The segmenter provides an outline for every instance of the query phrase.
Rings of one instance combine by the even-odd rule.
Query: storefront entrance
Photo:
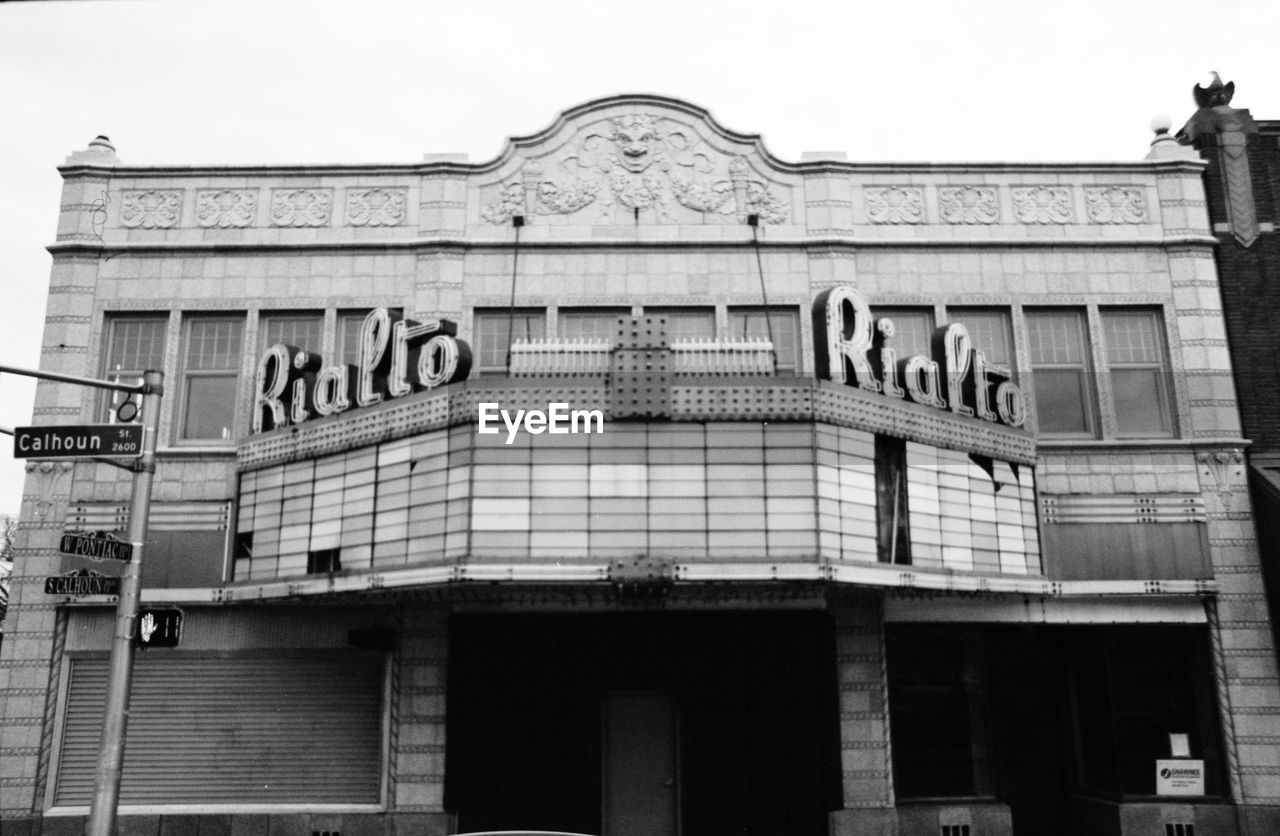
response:
[[[974,799],[1008,805],[1015,836],[1093,836],[1100,831],[1092,813],[1101,804],[1156,801],[1156,760],[1170,757],[1170,735],[1184,736],[1191,757],[1204,761],[1206,796],[1219,797],[1225,789],[1206,630],[1197,626],[1165,625],[1048,626],[1042,625],[894,624],[886,632],[895,789],[900,804],[941,805]]]
[[[826,835],[828,811],[840,808],[839,738],[831,623],[822,613],[713,615],[471,615],[455,617],[451,625],[447,704],[446,806],[457,815],[459,832],[514,829],[567,831],[617,836],[674,836],[703,833]]]

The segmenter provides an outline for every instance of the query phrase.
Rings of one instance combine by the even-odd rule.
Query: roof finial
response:
[[[1205,108],[1229,105],[1234,93],[1234,82],[1223,83],[1218,71],[1210,71],[1213,80],[1208,87],[1203,87],[1197,83],[1193,89],[1193,96],[1198,108]]]

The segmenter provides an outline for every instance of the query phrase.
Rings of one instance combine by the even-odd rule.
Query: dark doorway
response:
[[[637,808],[658,803],[658,817],[670,822],[668,810],[678,811],[670,833],[703,833],[827,835],[827,812],[840,807],[839,737],[832,626],[824,613],[765,614],[525,615],[459,615],[451,621],[447,708],[446,806],[458,815],[459,831],[534,829],[626,836],[647,815]]]

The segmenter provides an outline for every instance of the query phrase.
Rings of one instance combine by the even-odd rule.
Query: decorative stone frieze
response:
[[[346,223],[355,226],[399,226],[406,220],[407,192],[404,188],[367,188],[365,189],[347,189],[346,194],[346,202],[345,217]]]
[[[942,220],[949,224],[992,224],[999,220],[999,212],[996,188],[964,186],[965,187],[941,187],[938,191],[939,210]]]
[[[177,225],[181,216],[182,190],[146,190],[123,192],[120,219],[121,225],[127,228],[160,229],[170,229]]]
[[[894,186],[896,187],[869,188],[865,190],[865,202],[868,218],[873,224],[915,224],[923,222],[924,213],[923,189],[916,187]]]
[[[320,227],[328,225],[331,217],[332,197],[332,189],[275,189],[272,191],[271,220],[273,225],[289,227]]]
[[[1071,222],[1073,218],[1070,189],[1065,187],[1038,186],[1012,189],[1012,197],[1015,215],[1020,222],[1027,224],[1066,224]]]
[[[221,190],[202,190],[197,192],[196,220],[199,225],[206,228],[243,228],[252,225],[257,217],[258,190],[248,189],[239,190],[223,189]]]
[[[1147,218],[1145,200],[1142,188],[1130,186],[1085,187],[1086,209],[1090,222],[1104,224],[1135,224],[1145,222]]]
[[[493,224],[505,223],[515,215],[571,215],[594,205],[608,222],[621,212],[653,211],[659,220],[669,219],[677,206],[703,216],[732,216],[741,222],[754,213],[763,223],[780,224],[790,219],[789,204],[774,194],[773,184],[758,176],[745,156],[725,154],[701,139],[693,127],[671,117],[640,113],[612,117],[584,128],[579,141],[547,158],[525,161],[517,177],[490,191],[488,200],[481,206],[481,219]]]

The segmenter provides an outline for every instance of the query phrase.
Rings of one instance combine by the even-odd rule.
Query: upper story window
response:
[[[974,349],[983,353],[987,362],[1010,369],[1015,381],[1017,376],[1010,317],[1008,310],[957,307],[947,309],[947,315],[950,320],[964,325],[969,333]]]
[[[1096,436],[1095,408],[1090,373],[1089,352],[1083,311],[1070,309],[1028,311],[1026,317],[1037,428],[1042,435]]]
[[[323,326],[323,315],[319,313],[309,314],[269,314],[262,317],[260,329],[262,351],[278,343],[309,351],[315,354],[322,354]]]
[[[1101,314],[1105,355],[1110,381],[1118,434],[1122,436],[1159,436],[1172,434],[1172,424],[1168,380],[1168,370],[1162,330],[1162,318],[1157,311],[1125,309],[1103,310]]]
[[[359,343],[361,328],[371,309],[340,310],[337,315],[334,349],[335,364],[359,365]],[[403,308],[390,308],[392,316],[403,316]]]
[[[690,340],[709,340],[715,338],[715,311],[711,308],[686,307],[670,308],[651,308],[645,307],[644,315],[666,317],[666,332],[669,343]]]
[[[181,371],[180,414],[176,423],[179,440],[229,440],[234,437],[237,385],[244,343],[243,334],[244,316],[201,316],[188,318],[184,325]]]
[[[886,344],[893,349],[898,360],[903,360],[916,355],[931,357],[930,344],[935,321],[933,308],[919,307],[873,307],[872,312],[876,320],[887,318],[893,321],[895,329],[894,335]]]
[[[628,317],[632,314],[630,308],[597,308],[582,310],[561,310],[559,316],[559,339],[603,341],[612,344],[616,340],[618,316]]]
[[[476,310],[474,317],[474,338],[473,353],[477,373],[505,373],[508,365],[508,349],[511,342],[523,339],[541,339],[545,337],[546,315],[542,309],[516,309],[512,310]]]
[[[150,315],[111,316],[107,321],[107,338],[103,372],[103,378],[131,383],[140,381],[144,372],[150,370],[162,371],[163,367],[168,319],[167,313]],[[104,420],[112,420],[115,408],[123,401],[126,393],[104,392],[103,402]]]
[[[770,307],[767,319],[765,308],[730,308],[728,314],[729,333],[724,338],[728,340],[753,339],[768,339],[772,336],[778,374],[797,374],[800,370],[800,327],[798,310],[794,308]]]

